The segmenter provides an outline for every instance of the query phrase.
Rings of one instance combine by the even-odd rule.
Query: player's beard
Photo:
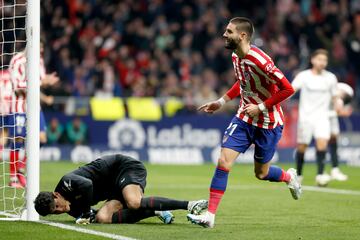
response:
[[[229,38],[225,38],[225,48],[232,50],[235,50],[236,49],[238,44],[237,43],[234,39]]]

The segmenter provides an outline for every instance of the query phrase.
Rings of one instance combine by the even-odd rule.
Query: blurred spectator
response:
[[[215,91],[208,85],[203,85],[200,90],[200,91],[195,94],[195,99],[194,99],[197,106],[200,106],[208,102],[218,98],[218,97]]]
[[[66,126],[66,134],[68,142],[71,144],[79,145],[84,144],[87,142],[87,127],[85,123],[78,117],[75,117],[72,121],[67,123]]]
[[[58,72],[63,86],[55,93],[59,95],[90,96],[97,94],[113,95],[126,97],[131,96],[152,96],[156,97],[174,95],[188,100],[190,94],[196,95],[200,88],[193,86],[193,78],[201,77],[202,84],[207,84],[219,94],[223,87],[232,87],[233,78],[224,78],[231,69],[231,52],[224,50],[222,36],[226,24],[230,18],[237,16],[249,17],[254,21],[257,30],[253,39],[253,43],[268,52],[290,80],[300,71],[308,67],[309,53],[318,48],[325,48],[331,52],[329,70],[335,73],[340,81],[347,82],[355,88],[357,97],[360,103],[360,5],[358,0],[320,0],[316,1],[302,0],[248,0],[240,1],[236,0],[154,1],[143,0],[135,1],[126,0],[120,1],[100,0],[86,1],[65,1],[41,0],[42,36],[45,40],[48,54],[46,60],[48,70]],[[4,46],[4,54],[13,51],[14,47],[11,42],[16,34],[4,30],[4,39],[8,40]],[[4,19],[4,29],[13,27],[11,22]],[[18,18],[16,25],[23,26],[24,18]],[[5,15],[13,14],[10,7]],[[25,14],[19,10],[19,14]]]
[[[57,118],[52,118],[50,121],[50,122],[47,127],[47,143],[51,145],[52,144],[58,144],[63,142],[63,136],[64,128],[59,122]]]

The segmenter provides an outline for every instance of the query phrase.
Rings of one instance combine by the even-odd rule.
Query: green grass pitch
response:
[[[360,239],[360,168],[343,166],[343,171],[349,175],[349,180],[345,182],[330,182],[328,188],[337,189],[355,190],[357,194],[338,194],[304,190],[302,198],[297,201],[293,200],[285,184],[260,181],[254,177],[252,165],[245,165],[239,164],[234,166],[230,174],[228,188],[219,208],[214,229],[205,229],[187,222],[185,211],[174,211],[175,221],[172,225],[164,225],[155,217],[144,220],[136,224],[110,225],[93,224],[79,227],[140,239],[217,239],[262,239],[292,239],[296,240],[315,239]],[[145,194],[162,196],[180,199],[203,199],[208,197],[208,188],[214,169],[212,164],[197,166],[147,165],[148,173],[148,183]],[[34,239],[38,240],[47,239],[87,239],[102,239],[104,238],[34,223],[0,221],[0,239]],[[52,191],[62,175],[74,169],[78,166],[69,162],[41,162],[41,190],[47,190]],[[316,167],[312,164],[306,164],[304,185],[313,186]],[[43,219],[67,224],[75,226],[74,219],[66,215],[49,216]],[[281,165],[287,169],[291,165]]]

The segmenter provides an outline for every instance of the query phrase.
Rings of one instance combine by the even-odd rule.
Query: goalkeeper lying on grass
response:
[[[119,154],[102,157],[71,172],[63,176],[56,187],[54,192],[40,192],[34,202],[36,211],[43,216],[50,214],[58,214],[67,213],[75,218],[77,224],[86,224],[94,222],[101,223],[134,223],[149,217],[158,216],[164,223],[168,224],[173,221],[173,215],[169,210],[184,209],[193,214],[199,214],[206,209],[208,204],[206,200],[190,201],[182,201],[160,197],[144,197],[143,195],[146,184],[146,179],[147,173],[143,163],[130,157]],[[91,209],[91,206],[95,205],[102,200],[106,200],[105,204],[98,210]]]

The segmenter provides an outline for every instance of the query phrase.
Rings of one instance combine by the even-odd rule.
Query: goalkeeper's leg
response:
[[[139,209],[160,210],[158,211],[166,210],[183,209],[187,209],[188,201],[182,201],[170,199],[159,197],[143,197],[143,192],[140,186],[135,184],[130,184],[125,186],[122,190],[122,195],[128,208],[131,209]]]
[[[105,203],[99,210],[96,215],[96,222],[101,223],[119,223],[117,224],[126,223],[135,223],[143,219],[151,217],[156,216],[155,211],[151,210],[139,210],[123,209],[123,206],[120,201],[116,200],[110,200]]]
[[[128,208],[134,210],[139,209],[161,211],[172,210],[176,210],[180,209],[187,210],[191,213],[200,214],[203,210],[207,209],[208,205],[206,200],[190,201],[179,200],[167,198],[156,196],[144,197],[143,192],[140,186],[135,184],[129,184],[123,188],[122,193],[123,197]]]

